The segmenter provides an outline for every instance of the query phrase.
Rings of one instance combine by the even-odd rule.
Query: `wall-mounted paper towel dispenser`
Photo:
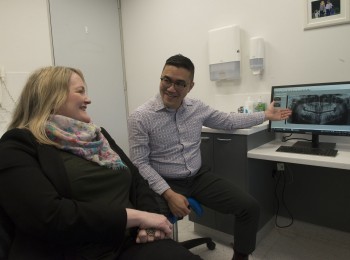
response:
[[[214,29],[209,31],[209,40],[208,44],[209,54],[209,62],[210,80],[214,81],[223,80],[232,80],[240,78],[240,62],[241,58],[240,47],[240,29],[237,25],[232,25]]]

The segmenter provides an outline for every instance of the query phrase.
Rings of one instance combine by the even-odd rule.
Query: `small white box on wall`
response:
[[[211,30],[208,32],[209,36],[208,46],[209,54],[209,62],[210,80],[214,81],[223,80],[232,80],[240,78],[240,62],[241,58],[240,47],[240,28],[235,25],[231,25]]]
[[[250,39],[250,67],[252,71],[253,74],[256,75],[261,74],[264,68],[264,54],[265,50],[264,46],[264,42],[263,38],[259,37],[254,37]]]

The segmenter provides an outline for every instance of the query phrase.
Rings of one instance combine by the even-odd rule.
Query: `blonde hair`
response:
[[[72,74],[75,73],[79,75],[85,84],[85,81],[81,71],[74,68],[58,66],[51,66],[38,69],[30,75],[22,91],[17,105],[14,111],[13,118],[9,125],[8,129],[19,128],[29,129],[36,138],[38,142],[45,144],[58,145],[47,137],[45,130],[45,125],[50,115],[55,114],[60,107],[66,102],[69,92],[69,82]]]

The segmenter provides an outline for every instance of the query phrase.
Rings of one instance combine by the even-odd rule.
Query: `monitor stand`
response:
[[[324,142],[319,142],[319,135],[315,134],[312,134],[312,140],[311,142],[305,141],[297,141],[297,142],[293,144],[293,146],[302,147],[318,148],[327,149],[335,149],[336,145],[336,143]]]

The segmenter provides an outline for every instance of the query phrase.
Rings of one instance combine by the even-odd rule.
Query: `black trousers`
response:
[[[203,205],[218,212],[226,214],[232,214],[234,219],[234,249],[241,253],[248,254],[252,253],[254,251],[256,244],[256,237],[258,226],[260,211],[259,203],[250,195],[231,182],[220,178],[212,173],[209,168],[202,167],[195,176],[183,179],[166,179],[167,182],[174,191],[183,195],[186,197],[193,197]],[[167,202],[161,197],[165,204]]]

